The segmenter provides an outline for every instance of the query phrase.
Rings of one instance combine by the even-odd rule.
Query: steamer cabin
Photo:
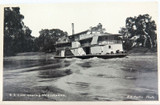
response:
[[[74,25],[72,23],[72,35],[68,36],[68,38],[66,42],[57,42],[56,45],[57,56],[63,57],[70,56],[81,56],[98,55],[104,55],[115,54],[124,53],[122,43],[122,35],[118,34],[112,34],[105,32],[105,30],[100,23],[95,27],[89,27],[91,28],[87,30],[79,33],[74,34],[74,28],[73,30]]]

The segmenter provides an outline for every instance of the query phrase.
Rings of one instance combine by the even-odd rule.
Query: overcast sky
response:
[[[71,23],[74,23],[75,29],[75,33],[77,33],[83,31],[87,29],[91,26],[95,26],[99,23],[102,23],[103,27],[107,29],[105,30],[110,33],[118,33],[121,27],[125,26],[125,19],[128,17],[132,17],[137,16],[140,14],[148,14],[153,17],[151,18],[157,22],[158,16],[158,10],[157,8],[158,6],[156,2],[139,2],[135,3],[131,2],[130,3],[120,2],[122,3],[116,2],[109,3],[105,2],[101,2],[103,3],[63,3],[49,4],[41,5],[43,4],[35,5],[26,5],[20,6],[20,11],[24,16],[25,17],[23,21],[24,21],[25,25],[29,27],[32,31],[32,35],[35,36],[39,36],[39,31],[42,29],[60,29],[69,33],[67,34],[71,34],[72,30],[71,25]]]

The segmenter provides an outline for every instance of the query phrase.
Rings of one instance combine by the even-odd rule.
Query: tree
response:
[[[125,50],[130,50],[133,44],[133,41],[130,40],[131,35],[128,31],[127,28],[122,27],[120,31],[118,32],[123,35],[123,39],[122,37],[123,41],[123,46]]]
[[[20,15],[20,8],[18,7],[8,7],[4,8],[4,56],[13,55],[17,54],[16,53],[29,51],[33,51],[34,39],[35,38],[31,36],[31,32],[33,32],[26,26],[25,26],[22,20],[24,19],[24,17],[21,13]]]
[[[63,41],[67,40],[67,32],[63,32],[62,30],[58,29],[50,29],[52,30],[47,29],[43,29],[39,32],[40,34],[41,35],[37,38],[35,43],[37,43],[37,45],[40,51],[48,52],[52,52],[55,51],[55,46],[54,46],[57,41],[63,40]]]
[[[136,46],[140,46],[150,48],[156,47],[157,45],[156,40],[157,42],[156,29],[156,25],[154,20],[152,20],[151,16],[147,15],[149,14],[146,14],[142,15],[137,16],[139,17],[134,16],[136,17],[128,17],[126,20],[126,26],[122,28],[121,29],[119,32],[120,33],[123,35],[124,39],[124,45],[125,47],[128,43],[130,45],[128,49],[129,49]]]

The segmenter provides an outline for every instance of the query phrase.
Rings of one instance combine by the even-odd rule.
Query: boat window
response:
[[[111,47],[112,46],[109,46],[109,50]]]
[[[93,38],[87,38],[89,39],[81,40],[80,41],[81,46],[90,46],[92,39]]]

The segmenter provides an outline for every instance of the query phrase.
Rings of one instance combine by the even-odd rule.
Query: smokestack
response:
[[[74,23],[72,23],[72,36],[74,33]]]

